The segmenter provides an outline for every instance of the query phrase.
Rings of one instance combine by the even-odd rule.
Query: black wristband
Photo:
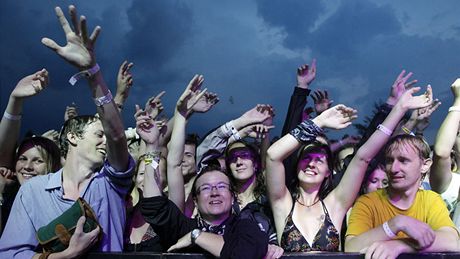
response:
[[[323,130],[319,127],[311,120],[305,120],[290,132],[290,134],[300,142],[300,143],[305,144],[314,140],[319,134],[323,133]]]

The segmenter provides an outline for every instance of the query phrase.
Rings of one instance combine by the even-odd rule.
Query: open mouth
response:
[[[38,174],[32,173],[19,172],[24,178],[29,179],[36,176]]]
[[[304,174],[312,176],[316,176],[317,174],[318,173],[310,170],[306,170],[305,169]]]
[[[218,200],[212,200],[214,201],[210,201],[209,204],[212,205],[219,205],[223,203],[222,201]]]
[[[97,151],[105,156],[106,154],[106,150],[101,148],[98,148]]]

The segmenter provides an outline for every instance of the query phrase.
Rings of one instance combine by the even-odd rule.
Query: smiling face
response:
[[[181,166],[183,176],[192,175],[194,175],[196,172],[195,153],[196,155],[196,145],[194,144],[185,144],[183,158]]]
[[[329,165],[327,160],[328,158],[326,153],[317,151],[308,152],[304,153],[298,163],[298,178],[300,183],[307,183],[312,184],[321,185],[324,179],[330,175]]]
[[[83,132],[80,138],[74,134],[74,136],[68,136],[68,139],[72,139],[75,145],[74,149],[79,155],[81,157],[90,162],[94,167],[98,167],[102,165],[106,155],[106,138],[103,129],[102,124],[100,120],[97,120],[86,125]],[[71,135],[73,133],[67,133]]]
[[[38,175],[42,175],[48,173],[48,167],[46,162],[47,160],[46,154],[40,146],[35,146],[30,148],[24,152],[19,156],[15,166],[16,171],[18,180],[21,185],[26,181],[31,178]]]
[[[233,199],[233,195],[230,189],[230,180],[223,172],[217,171],[210,171],[203,173],[196,181],[194,186],[196,193],[195,204],[202,218],[207,221],[213,224],[219,224],[230,216]]]

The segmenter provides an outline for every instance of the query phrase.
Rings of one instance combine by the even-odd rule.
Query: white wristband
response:
[[[451,106],[448,110],[449,112],[454,111],[460,112],[460,106]]]
[[[111,94],[110,90],[107,91],[109,92],[105,95],[101,97],[95,98],[94,99],[95,104],[100,107],[106,104],[111,102],[113,98],[112,94]]]
[[[241,137],[236,129],[232,126],[231,129],[232,133],[232,137],[236,140],[235,141],[241,140]]]
[[[3,115],[4,118],[12,121],[17,121],[21,120],[22,116],[23,115],[13,115],[5,111]]]
[[[393,131],[387,128],[384,125],[380,124],[377,127],[377,129],[384,133],[386,135],[391,137],[391,134],[392,136]]]
[[[385,222],[384,222],[382,226],[384,231],[388,237],[392,239],[396,237],[397,235],[393,232],[389,226],[388,221],[387,221]]]
[[[76,82],[82,78],[87,78],[97,73],[100,69],[99,65],[96,63],[93,67],[87,70],[82,71],[73,75],[69,80],[69,82],[71,85],[75,85]]]

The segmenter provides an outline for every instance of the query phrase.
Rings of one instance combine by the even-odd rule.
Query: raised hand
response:
[[[413,96],[416,92],[420,91],[421,87],[414,87],[409,89],[402,94],[399,99],[397,103],[398,106],[399,104],[402,108],[407,109],[414,109],[426,107],[430,106],[433,102],[433,96],[432,89],[430,85],[428,85],[425,93],[421,95],[417,96]]]
[[[78,108],[75,103],[70,104],[72,105],[66,106],[66,108],[64,116],[64,121],[66,121],[77,116],[78,116]]]
[[[59,139],[59,132],[53,129],[52,129],[50,130],[49,130],[45,132],[41,135],[43,137],[51,140],[56,143],[58,143]]]
[[[180,97],[177,103],[176,108],[178,112],[186,118],[192,113],[192,108],[206,92],[207,89],[200,91],[201,86],[204,81],[204,77],[201,75],[195,75],[189,83],[185,90]]]
[[[136,121],[136,131],[140,138],[148,144],[151,144],[158,143],[160,133],[157,124],[144,110],[140,109],[139,105],[136,105],[136,111],[134,116]]]
[[[36,72],[23,78],[19,81],[14,89],[11,94],[12,97],[19,98],[24,98],[28,97],[33,96],[39,93],[48,85],[49,79],[48,72],[45,68],[41,70]]]
[[[0,169],[0,201],[3,201],[3,196],[4,190],[6,186],[13,183],[14,181],[14,172],[13,172],[9,169],[5,167],[1,166]]]
[[[309,106],[305,108],[302,113],[302,121],[312,118],[314,116],[310,115],[314,112],[314,109],[311,107]]]
[[[422,132],[429,126],[430,122],[430,117],[432,113],[438,109],[441,104],[441,102],[437,99],[435,99],[431,105],[427,107],[413,110],[412,114],[411,115],[411,120],[415,120],[415,127],[417,132]]]
[[[317,115],[321,114],[324,111],[330,108],[330,106],[333,102],[333,101],[329,99],[327,90],[316,90],[311,96],[314,102],[315,106],[314,105],[315,109]]]
[[[165,94],[165,91],[163,91],[158,94],[158,95],[150,97],[147,102],[145,106],[145,111],[148,115],[154,119],[157,118],[157,117],[164,109],[163,105],[161,101],[161,97]]]
[[[209,92],[206,92],[198,101],[192,108],[193,112],[204,113],[210,110],[213,106],[219,102],[219,99],[217,94]]]
[[[351,121],[357,118],[357,111],[354,109],[346,106],[342,104],[339,104],[325,111],[315,118],[314,117],[313,121],[316,125],[322,128],[342,129],[348,127],[353,122]]]
[[[122,105],[125,102],[129,95],[129,92],[133,84],[133,77],[130,71],[134,64],[132,62],[128,63],[129,62],[125,60],[121,65],[118,72],[117,79],[117,87],[115,99],[115,102]]]
[[[393,84],[391,88],[390,95],[387,100],[387,104],[394,106],[405,91],[413,86],[417,83],[417,80],[413,80],[409,82],[407,82],[409,79],[413,74],[414,73],[410,72],[406,75],[405,76],[406,71],[402,69],[402,71],[398,76]]]
[[[240,136],[246,136],[250,137],[254,139],[264,139],[269,131],[270,130],[274,128],[276,126],[271,125],[257,124],[251,124],[253,125],[249,125],[240,130],[241,133]]]
[[[438,100],[440,99],[437,99],[433,100],[432,104],[424,108],[420,108],[416,110],[415,110],[417,114],[417,120],[420,121],[429,119],[429,118],[433,112],[437,110],[441,104],[442,103]]]
[[[246,124],[250,124],[261,123],[263,122],[271,117],[272,117],[273,111],[274,110],[267,108],[272,106],[268,105],[260,104],[253,108],[249,110],[242,115],[242,117],[248,120],[250,122]]]
[[[54,51],[65,60],[81,70],[85,70],[93,67],[96,63],[94,49],[95,43],[101,30],[101,26],[96,26],[89,38],[88,36],[85,16],[80,16],[79,22],[78,22],[76,10],[75,6],[70,5],[69,10],[72,23],[74,30],[73,30],[64,15],[60,7],[56,7],[55,10],[57,16],[65,34],[67,42],[65,46],[59,46],[54,40],[47,38],[43,38],[41,41],[44,45]]]
[[[309,84],[316,78],[316,59],[313,59],[310,68],[307,63],[303,65],[297,68],[297,86],[301,88],[307,89]]]

